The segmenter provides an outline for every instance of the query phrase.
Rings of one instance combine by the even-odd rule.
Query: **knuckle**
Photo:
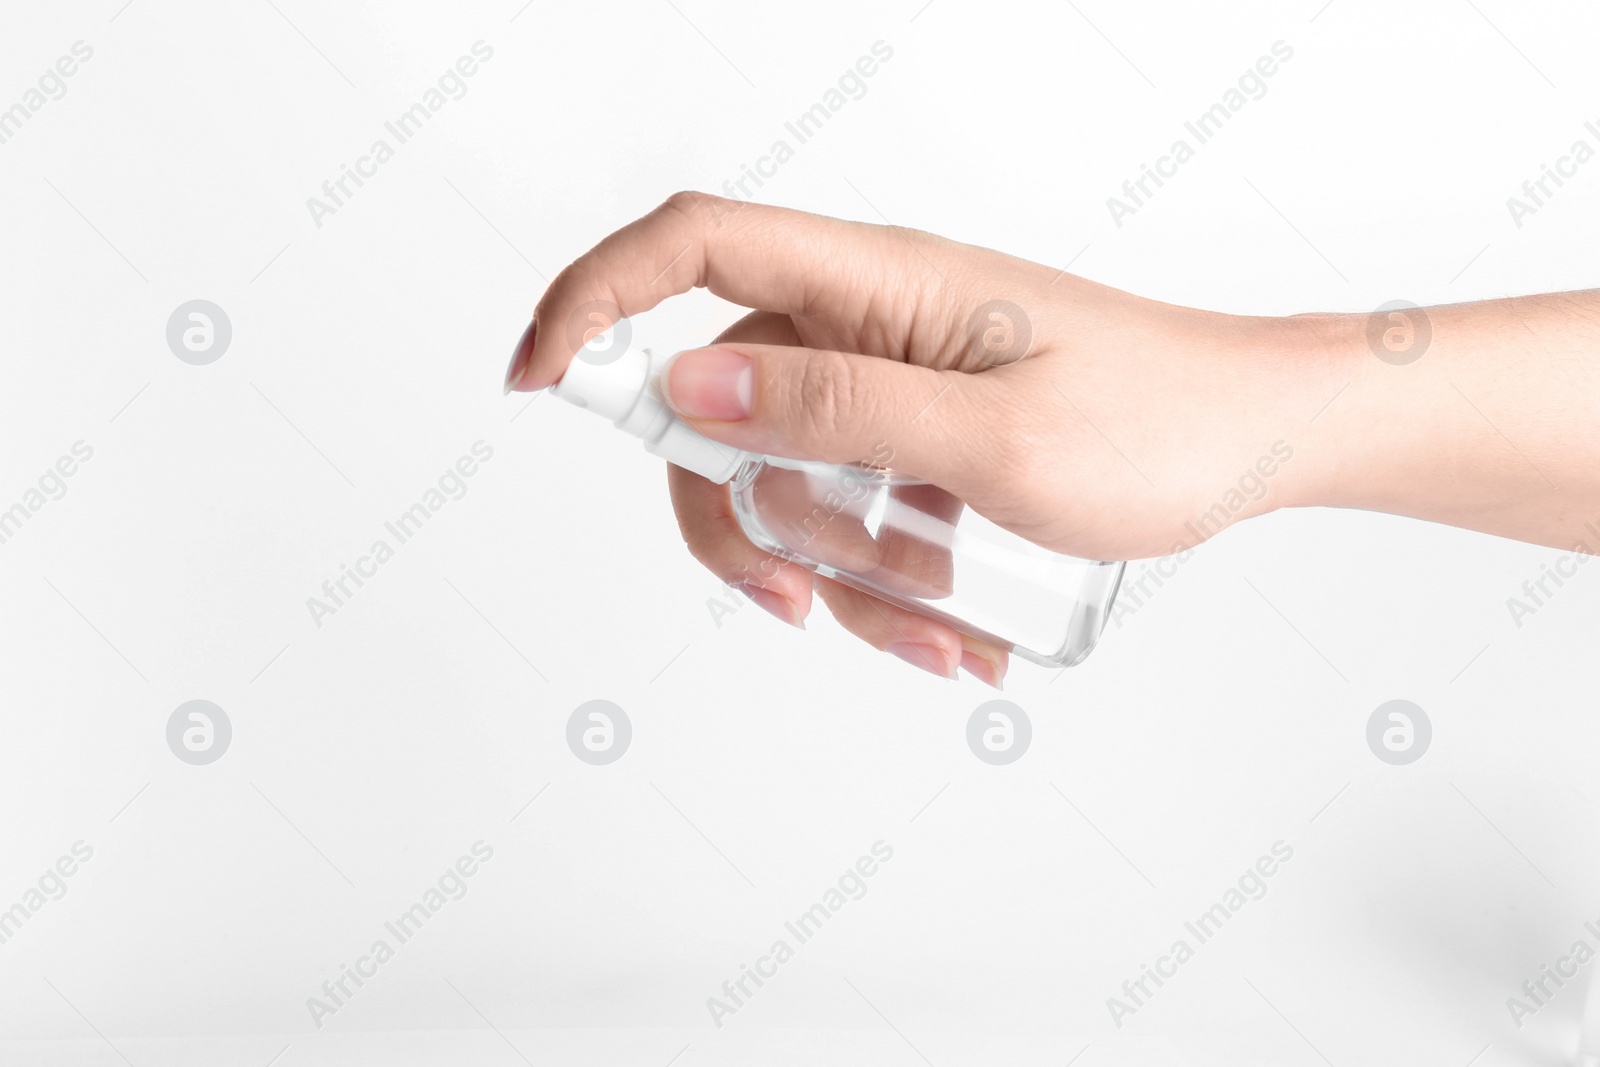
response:
[[[896,239],[919,257],[937,262],[945,258],[947,253],[958,247],[957,243],[941,235],[920,229],[892,226],[888,227],[897,235]]]
[[[822,446],[832,440],[853,411],[857,400],[852,376],[843,354],[832,352],[812,353],[803,363],[792,396],[798,428],[810,433],[814,442]]]
[[[660,211],[679,215],[701,225],[710,217],[716,217],[722,198],[696,190],[681,190],[670,195],[660,206]]]

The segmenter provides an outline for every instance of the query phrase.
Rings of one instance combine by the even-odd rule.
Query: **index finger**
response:
[[[558,382],[574,355],[590,338],[624,318],[647,311],[669,297],[700,287],[744,306],[803,318],[820,314],[847,323],[861,323],[886,284],[904,290],[907,277],[929,277],[939,284],[954,266],[953,244],[926,234],[691,192],[676,193],[655,210],[610,235],[563,270],[546,289],[514,357],[506,388],[529,392]]]

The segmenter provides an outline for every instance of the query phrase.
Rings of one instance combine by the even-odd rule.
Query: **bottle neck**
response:
[[[610,331],[592,339],[573,359],[561,379],[550,390],[557,397],[611,421],[618,429],[642,441],[647,451],[716,483],[726,483],[735,475],[751,454],[705,438],[679,419],[666,402],[658,383],[664,361],[645,348],[629,347],[619,350]]]

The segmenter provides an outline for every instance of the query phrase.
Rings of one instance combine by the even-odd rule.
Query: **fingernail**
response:
[[[736,587],[758,606],[780,620],[804,631],[805,625],[794,602],[772,591],[747,583],[741,583]]]
[[[513,354],[506,376],[504,386],[504,394],[508,395],[520,384],[527,367],[534,345],[536,333],[536,321],[530,320],[519,340]]]
[[[971,651],[963,651],[959,665],[975,678],[998,690],[1002,689],[1004,673],[997,664]]]
[[[889,643],[885,650],[906,662],[938,676],[952,680],[956,678],[956,668],[949,655],[944,649],[935,646],[906,641]]]
[[[669,402],[679,413],[695,418],[723,421],[737,421],[746,418],[751,412],[753,397],[753,363],[749,357],[727,349],[710,348],[685,351],[673,357],[663,377],[663,387]]]

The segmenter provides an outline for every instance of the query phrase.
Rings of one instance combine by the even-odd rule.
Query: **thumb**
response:
[[[732,343],[681,352],[671,359],[660,380],[667,402],[702,435],[751,452],[834,463],[866,462],[893,468],[949,488],[971,483],[988,463],[996,426],[997,398],[993,382],[985,382],[983,374],[937,370],[878,357],[796,347]]]

